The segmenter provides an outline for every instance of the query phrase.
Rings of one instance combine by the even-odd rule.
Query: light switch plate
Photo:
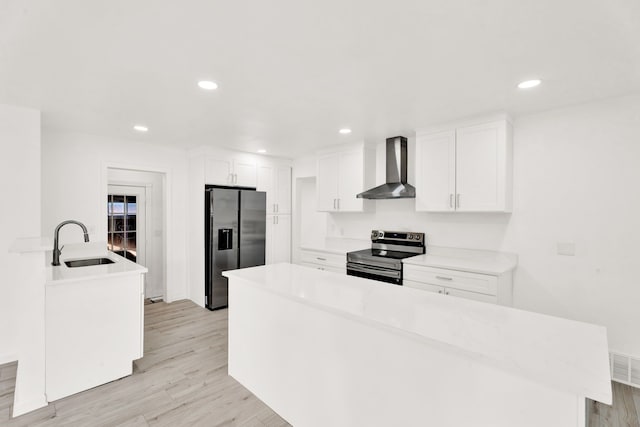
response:
[[[575,243],[571,242],[558,242],[557,245],[557,251],[558,255],[571,256],[575,256]]]

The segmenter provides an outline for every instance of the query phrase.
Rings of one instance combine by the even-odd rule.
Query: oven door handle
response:
[[[347,266],[352,265],[357,265],[369,267],[379,269],[387,270],[392,269],[389,267],[389,263],[378,263],[372,260],[366,259],[368,260],[352,259],[347,259]],[[396,263],[399,268],[401,268],[401,262]]]
[[[391,270],[383,268],[370,265],[366,265],[351,263],[347,263],[347,270],[359,271],[360,272],[372,274],[376,274],[387,277],[397,278],[401,278],[401,271],[395,270]]]

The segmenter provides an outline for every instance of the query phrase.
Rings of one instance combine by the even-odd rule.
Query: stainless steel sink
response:
[[[90,266],[111,264],[115,262],[109,258],[102,258],[81,259],[65,261],[64,263],[70,268]]]

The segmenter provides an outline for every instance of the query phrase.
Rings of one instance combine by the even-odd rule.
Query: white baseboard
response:
[[[13,407],[13,412],[12,416],[16,417],[46,406],[48,405],[47,400],[43,393],[42,396],[28,401],[14,402]]]

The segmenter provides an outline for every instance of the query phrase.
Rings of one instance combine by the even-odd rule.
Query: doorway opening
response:
[[[107,240],[109,250],[146,267],[149,271],[144,276],[145,298],[156,301],[164,299],[166,290],[165,200],[166,177],[165,173],[115,168],[108,167],[107,213]]]

